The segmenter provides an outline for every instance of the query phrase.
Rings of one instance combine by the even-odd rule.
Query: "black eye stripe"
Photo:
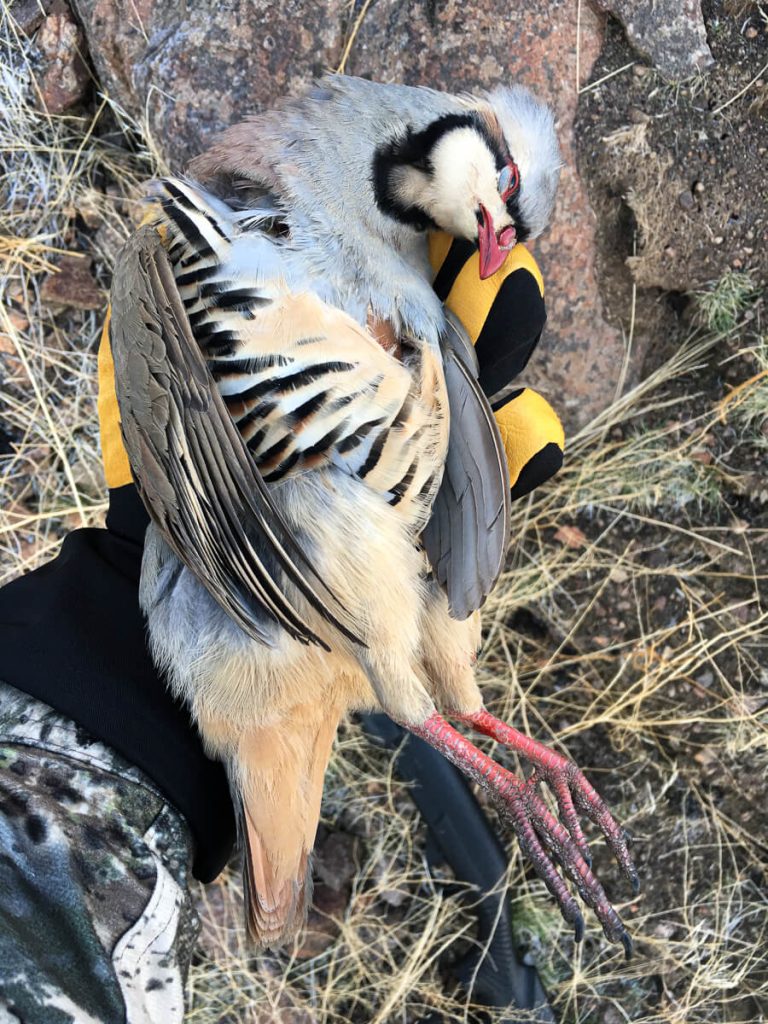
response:
[[[530,235],[530,228],[524,218],[520,204],[520,188],[510,197],[506,201],[506,208],[516,227],[516,236],[518,242],[524,242]]]
[[[465,114],[448,114],[438,118],[421,131],[417,132],[410,126],[400,135],[378,148],[374,161],[378,159],[388,160],[391,165],[411,165],[431,169],[431,154],[438,142],[448,133],[459,128],[468,127],[476,131],[482,138],[492,153],[499,170],[503,169],[510,155],[502,151],[483,119],[475,112],[470,111]]]

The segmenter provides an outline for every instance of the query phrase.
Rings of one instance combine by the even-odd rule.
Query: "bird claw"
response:
[[[574,941],[580,941],[584,932],[584,920],[575,898],[567,886],[565,877],[572,882],[584,903],[594,910],[609,941],[623,944],[628,959],[632,954],[632,942],[620,918],[591,869],[591,859],[578,817],[577,809],[600,827],[636,893],[639,882],[629,852],[627,838],[595,791],[573,763],[483,711],[474,714],[457,716],[494,739],[514,749],[536,766],[528,781],[522,781],[479,750],[435,712],[421,727],[407,727],[442,753],[464,773],[486,789],[516,833],[522,849],[557,902],[564,918],[574,929]],[[551,813],[537,790],[540,780],[545,779],[557,799],[560,821]]]
[[[591,866],[591,855],[579,821],[579,811],[600,828],[634,894],[639,892],[639,879],[630,854],[631,835],[620,827],[611,814],[607,806],[575,764],[560,754],[514,729],[483,709],[475,714],[458,716],[478,730],[517,752],[535,766],[532,778],[545,780],[556,798],[560,820],[566,828],[584,860]]]
[[[591,870],[590,864],[562,821],[555,818],[537,792],[526,787],[522,800],[525,817],[534,830],[538,843],[531,843],[526,835],[525,850],[535,869],[557,901],[566,921],[574,925],[576,942],[583,933],[583,920],[574,899],[555,865],[559,864],[563,874],[573,883],[584,903],[594,911],[606,935],[611,941],[626,944],[628,936],[619,916],[611,904],[601,884]],[[518,837],[525,832],[518,817],[512,823]]]

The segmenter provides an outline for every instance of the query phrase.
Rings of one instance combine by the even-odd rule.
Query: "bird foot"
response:
[[[498,719],[484,709],[467,715],[458,714],[454,716],[507,747],[514,750],[536,767],[530,781],[535,785],[539,778],[544,779],[556,796],[560,817],[585,860],[590,864],[591,858],[586,840],[583,834],[577,811],[585,815],[600,828],[635,894],[639,891],[639,879],[629,851],[628,836],[615,820],[604,802],[574,763],[563,756]]]
[[[556,866],[560,865],[564,874],[574,885],[585,904],[593,909],[609,940],[623,943],[628,959],[632,951],[631,939],[591,868],[591,858],[578,818],[577,809],[600,827],[635,892],[639,890],[639,881],[629,853],[627,836],[615,821],[599,796],[572,762],[495,718],[484,710],[469,714],[457,714],[459,719],[514,750],[535,766],[534,774],[525,782],[483,753],[435,712],[420,726],[405,725],[408,729],[439,751],[488,793],[515,831],[522,849],[557,901],[564,918],[574,927],[576,942],[583,936],[584,922],[577,903]],[[538,793],[538,782],[545,779],[556,796],[561,821],[556,819]]]

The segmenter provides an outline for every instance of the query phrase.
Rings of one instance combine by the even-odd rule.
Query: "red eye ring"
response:
[[[502,170],[499,177],[499,189],[501,197],[504,202],[508,201],[515,193],[519,189],[520,179],[518,167],[511,158]]]

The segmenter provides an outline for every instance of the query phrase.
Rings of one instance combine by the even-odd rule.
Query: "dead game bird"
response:
[[[331,76],[303,96],[231,128],[190,168],[194,179],[169,179],[157,185],[158,213],[124,247],[114,277],[110,334],[123,435],[135,480],[152,520],[146,539],[140,595],[155,661],[193,713],[210,753],[225,761],[240,819],[249,933],[263,947],[285,942],[301,927],[310,895],[309,860],[319,816],[323,781],[338,723],[352,709],[380,709],[445,755],[492,797],[580,938],[584,922],[566,877],[595,911],[608,937],[632,947],[626,931],[592,871],[578,813],[598,824],[633,886],[638,884],[624,833],[574,764],[486,712],[474,676],[482,604],[502,569],[509,531],[509,476],[493,414],[479,386],[473,347],[432,290],[425,230],[437,228],[478,245],[480,278],[493,276],[517,241],[540,234],[550,218],[558,179],[559,154],[550,111],[519,86],[463,97]],[[441,711],[515,750],[535,768],[525,782],[481,752],[442,717]],[[561,820],[552,816],[536,788],[543,778],[556,796]]]

